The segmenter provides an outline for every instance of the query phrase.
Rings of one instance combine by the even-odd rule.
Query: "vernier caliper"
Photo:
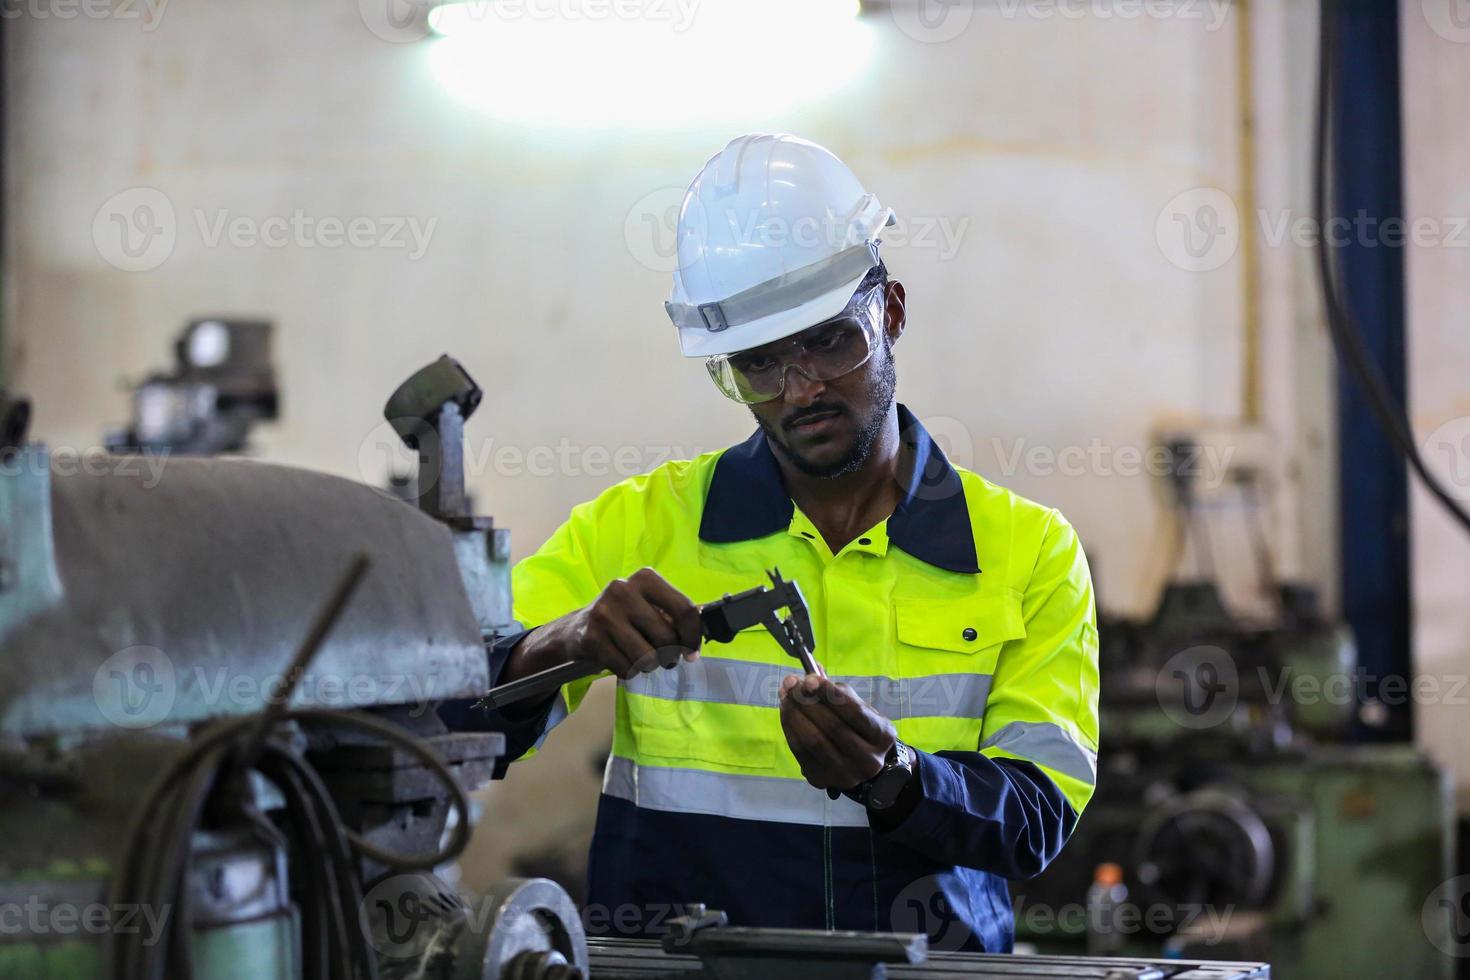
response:
[[[782,579],[778,567],[767,572],[771,586],[758,586],[734,595],[726,595],[701,607],[702,637],[714,642],[728,643],[743,629],[757,625],[763,626],[787,654],[799,661],[807,674],[826,675],[814,656],[815,642],[808,607],[796,582]],[[548,694],[573,681],[602,672],[603,668],[595,663],[572,661],[488,690],[480,705],[498,708],[529,697]],[[659,664],[665,668],[676,667],[683,653],[677,647],[658,651]]]

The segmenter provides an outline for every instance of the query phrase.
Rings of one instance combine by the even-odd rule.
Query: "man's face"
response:
[[[857,470],[868,457],[883,427],[896,390],[896,369],[891,345],[903,328],[903,288],[897,281],[888,283],[884,318],[873,353],[862,366],[829,382],[811,380],[794,367],[787,370],[783,393],[773,400],[749,406],[758,424],[780,454],[805,474],[818,477],[834,477]],[[754,350],[777,347],[781,342]]]

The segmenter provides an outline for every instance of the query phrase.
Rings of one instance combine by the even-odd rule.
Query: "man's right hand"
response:
[[[703,633],[698,607],[651,568],[644,567],[625,579],[613,580],[591,604],[532,630],[516,645],[496,683],[506,683],[574,659],[591,663],[623,679],[657,668],[659,651],[676,651],[688,660],[696,658]]]

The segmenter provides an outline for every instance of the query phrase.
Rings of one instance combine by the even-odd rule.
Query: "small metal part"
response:
[[[724,927],[729,923],[725,912],[717,910],[709,910],[704,903],[696,903],[688,906],[685,911],[685,915],[670,920],[667,932],[663,938],[662,945],[665,950],[671,952],[680,952],[685,951],[698,932],[703,929],[713,927]]]
[[[783,631],[786,641],[782,644],[788,653],[800,661],[805,672],[810,675],[825,676],[825,671],[817,661],[792,622],[788,619],[782,623]]]

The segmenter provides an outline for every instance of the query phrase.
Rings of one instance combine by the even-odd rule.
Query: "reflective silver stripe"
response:
[[[841,676],[835,678],[850,685],[856,694],[891,720],[926,717],[954,717],[976,719],[982,718],[993,681],[992,675],[975,673],[950,673],[908,678]]]
[[[629,692],[660,699],[733,704],[777,708],[781,679],[800,670],[794,662],[791,666],[703,656],[669,670],[658,669],[621,682]],[[976,719],[982,717],[992,684],[992,675],[975,673],[952,673],[910,678],[841,675],[833,678],[851,685],[857,695],[891,720],[924,717],[956,717]]]
[[[708,814],[741,819],[845,827],[868,827],[866,810],[845,797],[830,801],[826,793],[799,779],[725,773],[693,769],[643,765],[612,755],[605,769],[603,793],[644,808],[671,812]]]
[[[980,749],[997,748],[1077,779],[1090,785],[1096,785],[1096,753],[1083,745],[1066,730],[1053,723],[1018,722],[1008,723],[982,743]]]
[[[681,329],[706,329],[716,332],[794,308],[815,299],[860,276],[878,264],[876,241],[852,246],[817,262],[750,287],[721,301],[695,305],[666,302],[665,308],[672,322]]]
[[[630,692],[661,699],[777,707],[781,680],[798,668],[794,660],[792,668],[781,665],[706,656],[702,656],[693,661],[681,663],[671,669],[657,669],[620,682]]]

